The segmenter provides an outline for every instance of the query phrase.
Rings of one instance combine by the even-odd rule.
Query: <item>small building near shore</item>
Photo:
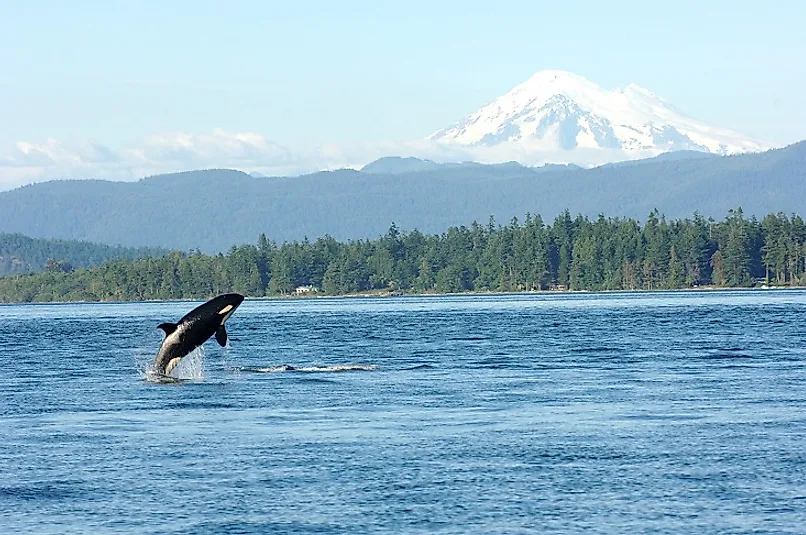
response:
[[[304,286],[299,286],[295,289],[294,294],[297,295],[305,295],[318,292],[318,288],[312,285],[302,285]]]

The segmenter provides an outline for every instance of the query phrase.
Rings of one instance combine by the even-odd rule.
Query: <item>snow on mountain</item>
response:
[[[428,139],[441,145],[464,148],[480,154],[509,154],[533,155],[544,161],[560,161],[578,163],[594,163],[651,156],[675,150],[693,150],[723,155],[767,150],[774,146],[737,133],[704,123],[686,115],[655,94],[634,84],[608,91],[583,77],[566,71],[539,71],[528,80],[454,125],[431,134]]]

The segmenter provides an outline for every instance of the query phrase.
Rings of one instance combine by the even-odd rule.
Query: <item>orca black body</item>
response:
[[[187,355],[215,334],[216,340],[222,347],[226,345],[227,337],[225,322],[242,302],[245,296],[235,293],[229,293],[220,295],[190,311],[176,323],[162,323],[157,327],[164,331],[166,335],[152,365],[152,372],[164,376],[169,375],[183,357]]]

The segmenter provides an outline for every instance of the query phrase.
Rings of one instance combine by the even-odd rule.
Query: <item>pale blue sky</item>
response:
[[[259,132],[267,139],[285,145],[417,139],[458,120],[542,69],[572,70],[608,89],[634,82],[658,94],[696,118],[775,143],[788,143],[806,138],[806,31],[806,3],[800,1],[760,2],[726,1],[692,2],[471,2],[370,2],[154,1],[75,1],[3,2],[0,7],[0,156],[17,141],[90,139],[110,147],[132,146],[146,136],[164,132],[209,133],[216,127],[228,132]]]

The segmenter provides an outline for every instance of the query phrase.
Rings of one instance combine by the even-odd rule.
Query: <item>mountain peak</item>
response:
[[[630,83],[621,90],[622,93],[640,95],[660,99],[657,95],[647,89],[640,86],[634,83]]]
[[[718,154],[731,154],[767,150],[771,145],[707,124],[688,116],[649,90],[632,82],[621,89],[606,90],[584,77],[564,70],[538,71],[527,80],[450,127],[433,132],[428,139],[447,145],[455,145],[483,150],[492,149],[499,155],[509,151],[533,156],[539,154],[543,161],[563,161],[577,163],[602,163],[616,159],[634,159],[676,150],[693,150]],[[596,160],[598,152],[600,162],[574,159],[580,149],[585,151],[585,158]]]
[[[539,71],[532,75],[524,84],[532,85],[537,84],[584,84],[592,84],[592,82],[586,78],[569,71],[561,70],[542,70],[544,71]]]

